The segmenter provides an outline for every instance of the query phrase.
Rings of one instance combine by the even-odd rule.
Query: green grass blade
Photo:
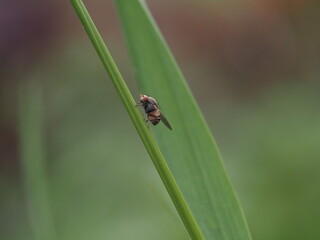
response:
[[[143,119],[140,112],[135,106],[135,102],[129,90],[113,60],[111,55],[105,45],[89,14],[86,9],[82,1],[78,0],[70,0],[75,10],[99,56],[116,90],[120,97],[144,144],[153,162],[179,213],[191,236],[195,239],[203,239],[202,234],[183,196],[170,170],[151,133]]]
[[[28,216],[32,234],[35,240],[49,239],[47,240],[56,239],[55,234],[53,217],[51,212],[51,208],[49,202],[49,194],[47,181],[48,179],[46,172],[46,162],[44,138],[43,103],[42,91],[40,87],[34,83],[29,84],[22,84],[19,90],[19,105],[20,111],[19,116],[20,130],[20,154],[22,169],[23,183],[26,193]]]
[[[173,127],[173,132],[166,129],[163,124],[153,128],[159,146],[182,192],[206,239],[229,240],[246,240],[251,239],[247,224],[235,193],[224,168],[218,149],[199,109],[180,71],[144,2],[139,0],[115,0],[124,31],[141,92],[157,99],[162,110]]]

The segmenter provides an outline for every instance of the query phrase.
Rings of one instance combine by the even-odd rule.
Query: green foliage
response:
[[[202,239],[202,234],[187,204],[181,191],[177,185],[174,178],[155,141],[152,135],[144,121],[126,84],[123,79],[103,41],[82,1],[75,0],[71,1],[82,23],[98,54],[118,93],[142,140],[157,170],[173,201],[191,236],[195,239]]]
[[[94,46],[133,122],[181,217],[192,239],[250,239],[250,235],[239,204],[223,166],[219,152],[207,126],[174,60],[152,20],[146,7],[139,1],[117,1],[118,10],[124,27],[140,87],[143,93],[149,94],[159,100],[163,110],[173,125],[174,132],[167,131],[161,127],[155,129],[155,134],[159,145],[166,158],[164,159],[153,137],[145,124],[125,83],[103,41],[92,21],[82,2],[77,0],[73,0],[72,3]]]
[[[23,181],[26,194],[26,202],[31,230],[33,236],[35,240],[46,239],[50,240],[55,238],[55,231],[49,201],[46,167],[46,163],[44,133],[44,125],[43,96],[42,89],[35,83],[28,84],[21,84],[19,91],[19,107],[20,111],[19,115],[20,133],[20,147]]]
[[[159,100],[162,109],[175,130],[171,133],[162,127],[154,128],[154,132],[159,145],[171,169],[206,239],[250,239],[249,231],[234,192],[224,169],[219,152],[200,111],[178,67],[166,45],[145,4],[141,1],[135,0],[130,1],[116,0],[118,11],[120,15],[139,85],[142,93],[149,94]]]

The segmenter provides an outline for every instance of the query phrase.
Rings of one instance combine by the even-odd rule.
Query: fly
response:
[[[143,94],[140,94],[140,98],[139,102],[142,106],[147,116],[147,123],[148,121],[150,122],[154,125],[157,125],[161,120],[171,131],[172,129],[172,128],[168,121],[165,117],[160,111],[159,106],[156,100],[153,98]]]

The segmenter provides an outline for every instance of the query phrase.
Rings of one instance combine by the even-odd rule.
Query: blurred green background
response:
[[[18,1],[2,0],[0,11],[0,59],[1,109],[0,207],[0,240],[54,239],[188,239],[188,235],[121,103],[69,2]],[[320,114],[319,110],[320,70],[320,2],[308,0],[224,0],[214,1],[151,0],[147,1],[195,96],[218,143],[228,171],[246,214],[254,240],[283,240],[320,239],[320,189],[318,185],[320,181]],[[113,3],[109,0],[85,2],[133,93],[138,97],[137,89]],[[44,128],[41,153],[30,151],[39,157],[42,167],[35,161],[27,163],[22,159],[23,151],[19,127],[25,120],[18,111],[22,109],[42,115]],[[35,100],[42,101],[43,109],[27,99],[43,95]],[[37,129],[37,118],[33,122]]]

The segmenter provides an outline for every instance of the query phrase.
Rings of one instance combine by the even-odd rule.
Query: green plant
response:
[[[70,0],[96,50],[116,89],[148,152],[182,219],[192,239],[251,239],[248,228],[238,201],[227,176],[218,150],[204,119],[184,79],[151,16],[146,6],[142,1],[136,0],[127,1],[123,0],[117,0],[116,3],[136,72],[141,93],[149,94],[159,100],[161,107],[173,126],[173,133],[160,126],[153,129],[155,140],[136,107],[134,99],[131,94],[84,5],[81,0]]]
[[[44,239],[55,239],[55,233],[53,217],[51,212],[49,200],[48,179],[46,172],[46,157],[44,133],[44,118],[43,93],[42,88],[38,86],[36,82],[32,82],[28,84],[21,84],[19,91],[19,104],[20,150],[23,181],[26,196],[26,200],[29,220],[33,237],[37,240]]]

